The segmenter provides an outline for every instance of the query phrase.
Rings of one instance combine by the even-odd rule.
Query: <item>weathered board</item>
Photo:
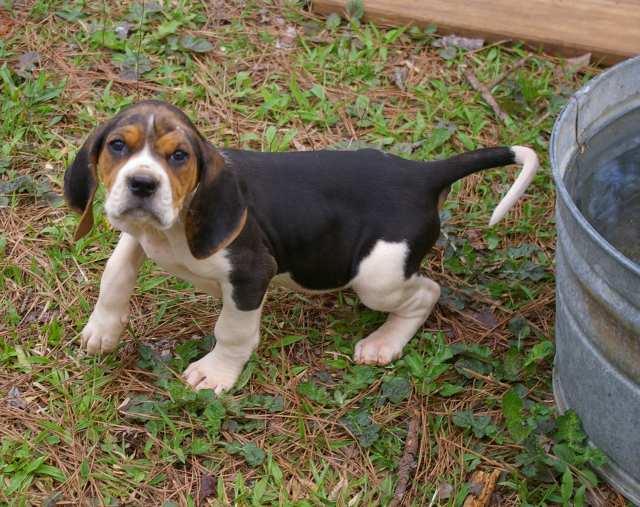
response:
[[[413,24],[423,27],[432,24],[437,25],[439,34],[454,33],[465,36],[480,36],[492,41],[508,39],[524,41],[536,47],[541,46],[547,51],[565,56],[573,56],[590,52],[596,62],[613,63],[640,53],[640,0],[364,0],[365,18],[378,24],[395,26]],[[313,0],[312,9],[318,13],[344,12],[347,0]]]

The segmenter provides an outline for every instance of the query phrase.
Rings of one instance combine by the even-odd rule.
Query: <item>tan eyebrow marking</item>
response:
[[[144,143],[144,133],[142,129],[139,125],[130,125],[124,127],[122,131],[122,135],[129,148],[135,150],[141,148]]]
[[[166,156],[170,154],[178,148],[187,148],[188,146],[184,135],[176,130],[177,131],[170,132],[160,137],[156,142],[155,147],[159,154]]]

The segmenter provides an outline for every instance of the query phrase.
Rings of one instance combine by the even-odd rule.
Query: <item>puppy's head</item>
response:
[[[100,180],[106,189],[105,212],[110,222],[118,229],[127,230],[134,226],[152,227],[162,230],[170,229],[181,216],[182,209],[186,206],[185,227],[187,238],[192,254],[197,258],[207,257],[233,240],[241,230],[246,218],[246,208],[235,175],[224,166],[224,161],[214,148],[202,137],[185,114],[171,105],[158,101],[144,101],[127,108],[110,120],[99,126],[83,145],[65,174],[64,187],[65,198],[71,207],[82,214],[76,234],[76,240],[88,233],[93,223],[92,206],[93,196]]]

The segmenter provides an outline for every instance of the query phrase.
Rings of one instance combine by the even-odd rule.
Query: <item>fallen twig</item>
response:
[[[521,67],[529,60],[529,55],[520,59],[512,65],[505,70],[492,84],[487,87],[490,91],[497,86],[513,72]]]
[[[509,121],[509,117],[500,107],[488,88],[480,82],[472,70],[468,68],[463,68],[463,72],[466,78],[473,88],[480,93],[485,101],[492,109],[496,115],[503,123],[507,123]]]
[[[413,414],[408,427],[404,451],[399,463],[398,470],[398,481],[393,498],[388,505],[388,507],[395,507],[399,506],[405,494],[412,471],[416,464],[415,459],[419,444],[419,431],[420,415],[416,409]]]
[[[498,478],[500,474],[500,470],[495,470],[491,473],[480,471],[476,471],[471,477],[472,491],[467,497],[464,503],[463,507],[487,507],[491,499]]]

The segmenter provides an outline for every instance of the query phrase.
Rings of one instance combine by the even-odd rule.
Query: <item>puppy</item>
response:
[[[428,317],[441,293],[437,283],[418,273],[421,262],[438,238],[440,228],[438,205],[455,181],[480,170],[517,163],[524,165],[519,177],[492,214],[490,226],[500,220],[523,193],[535,175],[539,163],[533,150],[520,146],[482,149],[439,161],[423,162],[407,160],[375,150],[265,153],[229,149],[217,150],[202,137],[185,114],[167,103],[151,100],[132,105],[96,129],[82,146],[64,178],[64,193],[69,206],[81,214],[75,238],[84,236],[93,225],[92,202],[99,180],[106,188],[105,212],[111,225],[123,233],[103,272],[98,301],[81,335],[83,347],[90,353],[114,351],[128,319],[128,303],[141,264],[147,256],[166,270],[192,283],[196,288],[223,300],[223,308],[215,326],[216,345],[211,352],[188,367],[183,377],[194,389],[213,389],[217,393],[232,387],[259,341],[261,311],[268,286],[273,282],[298,290],[321,291],[352,288],[367,307],[390,314],[381,327],[355,345],[354,360],[359,363],[384,365],[400,356],[405,345]]]

